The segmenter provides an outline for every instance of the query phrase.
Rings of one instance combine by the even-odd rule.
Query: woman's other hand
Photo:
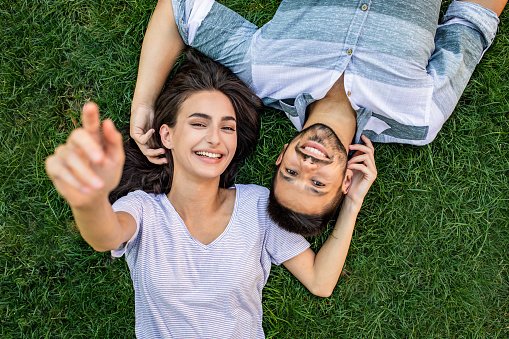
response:
[[[149,161],[155,164],[163,164],[167,163],[166,158],[158,157],[166,152],[163,148],[155,149],[151,148],[149,141],[152,137],[154,133],[154,129],[145,130],[148,126],[152,126],[154,114],[154,109],[147,106],[140,105],[135,108],[134,106],[131,111],[130,130],[130,134],[137,144],[142,153],[146,156]]]

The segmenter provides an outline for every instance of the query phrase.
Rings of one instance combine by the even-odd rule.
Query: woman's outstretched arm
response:
[[[130,135],[134,139],[145,156],[153,163],[160,164],[167,162],[165,158],[159,158],[159,154],[164,154],[164,149],[151,149],[147,143],[154,133],[153,129],[145,130],[151,123],[153,118],[155,103],[172,68],[185,46],[176,24],[171,0],[159,0],[150,20],[143,42],[140,58],[137,81],[131,108]]]
[[[104,120],[101,130],[98,106],[93,103],[88,103],[83,107],[82,118],[83,127],[74,130],[70,135],[65,144],[58,146],[53,155],[46,158],[46,171],[60,194],[66,199],[71,207],[75,220],[82,236],[96,251],[103,251],[116,249],[123,243],[130,239],[136,230],[136,223],[133,217],[126,213],[115,214],[108,200],[108,196],[112,189],[118,185],[122,172],[125,154],[123,150],[122,137],[111,120]]]
[[[376,178],[377,174],[374,157],[374,147],[367,137],[361,136],[366,145],[351,145],[349,148],[357,151],[347,164],[347,170],[353,171],[352,183],[348,192],[345,197],[335,226],[329,237],[316,255],[312,250],[308,249],[299,255],[283,263],[290,272],[314,294],[323,297],[330,296],[340,276],[349,248],[356,220],[366,194]]]

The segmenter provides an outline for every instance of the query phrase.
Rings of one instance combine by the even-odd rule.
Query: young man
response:
[[[137,84],[132,106],[131,134],[147,157],[153,162],[161,162],[158,156],[163,151],[150,149],[148,142],[153,132],[143,130],[151,118],[153,105],[176,58],[187,44],[231,68],[267,105],[283,110],[298,130],[304,130],[287,144],[279,157],[268,210],[272,218],[284,228],[305,235],[313,235],[322,232],[344,194],[353,195],[349,185],[362,164],[347,164],[349,145],[359,143],[363,134],[374,142],[397,142],[421,145],[431,142],[452,112],[476,65],[495,37],[500,15],[508,0],[487,0],[455,1],[450,5],[441,25],[437,26],[441,0],[425,0],[414,2],[391,0],[365,0],[357,1],[335,0],[303,0],[283,1],[273,19],[259,29],[236,13],[212,0],[160,0],[154,12],[143,43]]]

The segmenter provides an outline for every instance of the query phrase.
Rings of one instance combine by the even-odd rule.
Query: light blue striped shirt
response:
[[[236,185],[236,195],[234,209],[229,223],[223,233],[210,244],[205,245],[193,238],[165,194],[156,195],[138,191],[133,192],[115,202],[113,206],[115,211],[124,211],[132,215],[139,228],[126,246],[112,252],[113,256],[119,257],[125,253],[135,292],[136,336],[142,338],[263,338],[262,317],[262,290],[267,281],[272,263],[279,264],[301,253],[309,247],[309,243],[301,236],[281,229],[270,220],[266,212],[268,189],[255,185]]]
[[[431,142],[453,111],[476,65],[495,37],[499,21],[495,13],[479,5],[463,1],[453,1],[443,19],[443,25],[437,25],[441,1],[435,0],[406,1],[400,0],[284,0],[271,21],[259,28],[227,8],[211,0],[173,0],[175,19],[184,42],[232,69],[267,105],[283,110],[298,130],[302,129],[306,115],[306,107],[312,102],[323,97],[343,73],[346,93],[357,114],[357,142],[362,132],[375,142],[396,142],[422,145]]]

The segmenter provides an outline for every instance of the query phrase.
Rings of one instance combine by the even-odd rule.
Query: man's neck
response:
[[[346,148],[350,145],[355,135],[356,127],[356,112],[352,107],[344,89],[343,74],[331,88],[323,98],[314,102],[308,106],[308,116],[303,128],[306,128],[317,123],[325,124],[333,130]]]

